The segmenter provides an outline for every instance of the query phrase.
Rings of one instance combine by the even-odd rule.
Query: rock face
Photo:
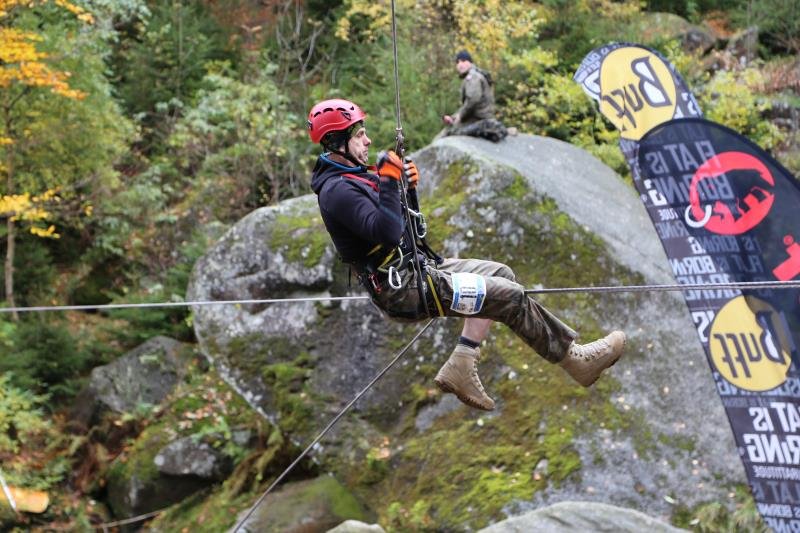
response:
[[[508,519],[481,530],[477,533],[572,533],[578,531],[591,531],[595,532],[606,531],[618,533],[639,533],[645,531],[652,533],[679,533],[687,530],[676,528],[635,511],[610,505],[591,502],[563,502],[516,517]]]
[[[285,484],[282,488],[266,497],[263,502],[243,524],[239,530],[243,533],[322,533],[348,519],[363,520],[366,516],[358,501],[340,484],[331,476],[322,476],[316,479]]]
[[[472,529],[561,500],[590,500],[629,507],[669,520],[673,508],[666,498],[688,507],[710,500],[724,501],[732,485],[744,481],[740,461],[704,355],[679,293],[589,295],[577,293],[538,298],[588,340],[611,328],[622,328],[629,334],[628,353],[593,389],[583,390],[531,352],[504,327],[496,325],[482,350],[481,379],[499,405],[490,415],[470,410],[434,388],[431,380],[452,349],[461,325],[459,320],[438,320],[379,384],[371,389],[315,451],[315,459],[330,469],[378,515],[399,530],[433,525],[445,530]],[[497,144],[475,138],[447,137],[412,155],[421,171],[420,200],[429,220],[430,243],[445,256],[490,258],[510,264],[526,287],[565,287],[673,282],[666,257],[636,193],[606,166],[579,148],[551,139],[519,134]],[[203,306],[195,309],[195,330],[204,353],[242,395],[295,441],[304,445],[402,348],[421,326],[389,322],[363,298],[328,302]],[[233,227],[195,266],[186,300],[222,300],[322,296],[363,297],[360,287],[348,285],[346,267],[337,262],[311,195],[253,212]]]
[[[367,524],[354,520],[347,520],[336,527],[328,531],[327,533],[385,533],[385,530],[377,524]]]
[[[194,476],[204,479],[218,481],[224,479],[230,472],[232,468],[231,458],[226,456],[209,444],[192,437],[185,437],[172,442],[159,451],[154,458],[154,462],[160,473],[173,476]]]
[[[82,427],[88,427],[95,422],[99,414],[109,410],[119,413],[132,412],[141,404],[157,405],[167,396],[179,379],[184,362],[180,362],[179,353],[182,343],[167,337],[159,336],[151,339],[109,364],[94,368],[91,374],[90,383],[77,399],[72,418]]]

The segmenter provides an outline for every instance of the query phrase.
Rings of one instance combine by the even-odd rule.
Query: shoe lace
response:
[[[478,388],[482,394],[485,390],[479,378],[477,371],[477,363],[479,359],[479,356],[474,359],[471,371],[471,379],[474,385]]]
[[[600,339],[585,345],[574,345],[574,354],[585,361],[592,361],[609,349],[610,345],[605,339]]]

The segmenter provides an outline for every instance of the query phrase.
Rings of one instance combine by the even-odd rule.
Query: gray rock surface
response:
[[[481,530],[477,533],[572,533],[576,532],[613,533],[678,533],[686,531],[657,520],[637,511],[593,502],[563,502],[499,522]]]
[[[322,533],[349,519],[364,520],[368,518],[357,501],[347,490],[332,477],[325,475],[315,479],[288,483],[266,497],[247,520],[242,524],[238,531],[244,533]],[[237,524],[244,516],[243,512],[237,519]]]
[[[103,411],[111,410],[118,413],[133,412],[139,405],[158,405],[173,389],[181,376],[184,363],[179,356],[181,343],[168,337],[156,336],[111,363],[92,369],[89,385],[79,395],[71,417],[82,427],[89,427]]]
[[[368,524],[354,520],[348,520],[330,530],[326,533],[385,533],[385,530],[377,524]]]
[[[619,262],[632,270],[640,272],[652,283],[674,283],[663,248],[658,240],[646,232],[652,225],[634,190],[628,186],[606,165],[581,149],[556,139],[527,135],[508,137],[503,143],[493,143],[473,137],[446,137],[415,155],[415,161],[423,166],[424,176],[441,175],[440,166],[436,161],[460,157],[467,153],[480,163],[490,167],[500,165],[511,167],[525,177],[532,188],[539,193],[556,201],[560,210],[606,242]],[[435,180],[423,182],[422,190],[429,194],[434,194]],[[428,166],[435,169],[433,175]]]
[[[203,479],[214,480],[222,480],[229,474],[232,468],[232,463],[231,459],[206,442],[190,436],[182,438],[172,442],[160,450],[153,460],[160,473],[175,476],[195,476]]]
[[[679,292],[604,296],[596,309],[558,309],[565,321],[578,324],[587,317],[604,329],[622,328],[630,335],[627,357],[608,373],[621,384],[611,400],[616,410],[637,420],[627,431],[611,430],[598,426],[573,438],[572,445],[581,458],[580,474],[536,492],[531,499],[510,501],[504,512],[510,516],[564,500],[587,500],[624,505],[667,520],[673,509],[671,500],[689,506],[711,500],[726,501],[730,485],[744,481],[742,467],[700,343]],[[647,283],[674,283],[660,242],[635,191],[593,156],[565,142],[522,134],[497,144],[469,137],[445,137],[413,155],[422,175],[420,190],[423,208],[441,198],[444,177],[463,169],[457,186],[466,193],[466,201],[428,214],[449,229],[439,253],[459,257],[477,242],[502,251],[500,261],[525,262],[524,250],[535,250],[555,220],[533,212],[544,227],[533,236],[527,202],[553,202],[559,212],[604,244],[606,256]],[[304,443],[370,380],[419,328],[389,322],[361,299],[329,303],[296,303],[205,306],[196,308],[194,326],[202,350],[234,387],[269,419],[279,421],[304,407],[303,428],[293,419],[293,438]],[[346,282],[346,268],[334,261],[335,253],[327,240],[319,251],[309,243],[324,230],[317,214],[316,198],[312,194],[253,212],[238,223],[196,264],[186,300],[278,298],[300,296],[361,296],[364,292]],[[379,386],[372,389],[315,451],[317,458],[342,468],[349,461],[363,469],[363,453],[377,437],[407,423],[421,436],[462,406],[446,397],[410,413],[404,408],[412,386],[430,387],[432,375],[452,348],[459,324],[454,321],[438,321]],[[501,361],[489,360],[480,372],[490,392],[509,376]],[[263,369],[286,364],[295,369],[295,378],[282,382]],[[500,194],[519,178],[529,192],[518,200]],[[568,256],[557,266],[568,280],[571,271],[585,267]],[[278,403],[288,393],[298,402],[290,413]],[[620,280],[601,274],[593,283],[611,286]],[[407,433],[394,435],[396,450],[402,450]],[[651,435],[646,450],[638,440],[643,434]],[[503,417],[503,402],[490,416]],[[294,244],[285,244],[286,225]]]

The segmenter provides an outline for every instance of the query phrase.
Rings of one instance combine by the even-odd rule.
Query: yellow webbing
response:
[[[432,276],[426,272],[428,283],[439,313],[439,316],[444,317],[445,315],[436,290],[433,284]]]

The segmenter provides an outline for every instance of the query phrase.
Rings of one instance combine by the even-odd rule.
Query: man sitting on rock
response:
[[[464,135],[484,138],[494,142],[498,142],[510,134],[516,134],[516,128],[506,128],[500,121],[495,118],[495,108],[493,82],[489,73],[477,67],[473,62],[471,55],[465,49],[456,53],[456,69],[462,80],[460,92],[460,108],[452,115],[444,115],[442,119],[446,126],[436,138],[452,135]]]
[[[594,383],[605,369],[612,365],[621,357],[625,343],[625,333],[616,330],[604,338],[585,345],[575,343],[578,334],[524,292],[524,287],[516,282],[514,272],[505,264],[475,259],[440,259],[421,244],[417,251],[422,268],[421,282],[414,266],[412,231],[405,223],[406,214],[401,202],[402,174],[407,176],[409,198],[415,198],[419,174],[416,166],[410,159],[404,164],[394,152],[380,153],[376,167],[368,166],[370,140],[364,125],[366,116],[359,106],[347,100],[333,99],[317,103],[309,112],[308,125],[311,141],[321,144],[325,152],[318,158],[310,184],[317,195],[322,218],[342,261],[350,264],[373,301],[385,314],[396,320],[415,321],[432,316],[465,317],[464,326],[454,351],[433,380],[442,391],[455,394],[465,405],[484,410],[493,410],[495,403],[485,392],[477,373],[481,345],[493,321],[501,321],[548,362],[560,364],[572,378],[585,387]],[[423,301],[418,286],[420,281],[426,294]]]

